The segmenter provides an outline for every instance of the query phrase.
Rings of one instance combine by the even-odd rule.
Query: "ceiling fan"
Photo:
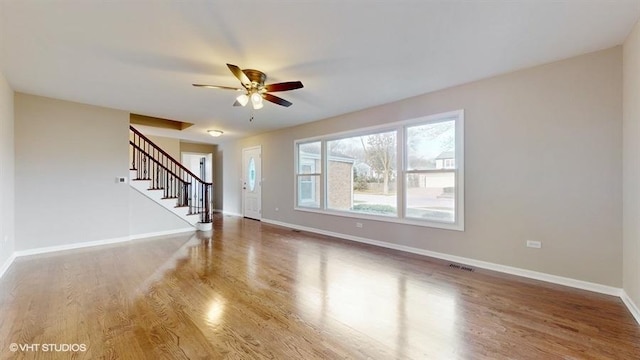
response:
[[[239,91],[244,93],[239,95],[232,106],[246,106],[250,99],[254,109],[259,109],[263,107],[263,99],[282,106],[289,107],[293,103],[269,93],[272,92],[287,91],[302,88],[303,84],[299,81],[284,82],[264,85],[266,78],[266,74],[258,70],[250,69],[242,69],[235,65],[231,64],[227,64],[228,68],[241,83],[242,88],[238,88],[225,86],[198,84],[192,84],[193,86],[198,87],[221,89]]]

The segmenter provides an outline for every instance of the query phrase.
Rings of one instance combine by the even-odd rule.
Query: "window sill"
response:
[[[399,224],[417,226],[439,229],[459,231],[464,231],[464,224],[456,223],[445,223],[429,221],[424,221],[407,218],[402,219],[394,216],[373,215],[331,210],[325,210],[296,206],[294,210],[299,211],[341,217],[376,221]]]

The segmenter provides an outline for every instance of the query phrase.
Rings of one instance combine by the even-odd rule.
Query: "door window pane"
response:
[[[256,182],[256,174],[255,161],[253,157],[251,157],[248,165],[249,183],[249,190],[253,192],[255,188]]]

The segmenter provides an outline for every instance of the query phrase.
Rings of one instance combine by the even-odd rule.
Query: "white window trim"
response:
[[[294,209],[301,209],[314,210],[318,211],[324,207],[324,165],[324,157],[320,156],[321,162],[320,160],[319,169],[315,169],[316,173],[306,174],[299,174],[299,145],[321,141],[321,153],[322,153],[324,145],[320,139],[309,139],[307,140],[298,140],[294,142],[294,152],[295,164],[294,174],[295,178],[294,183]],[[306,206],[303,204],[298,204],[299,197],[298,199],[299,191],[298,184],[300,176],[307,176],[318,177],[318,181],[320,182],[319,191],[319,207],[311,206]]]
[[[294,210],[348,218],[362,219],[419,226],[450,230],[464,231],[465,218],[464,195],[464,109],[431,115],[418,118],[391,123],[307,138],[294,140],[294,174],[295,178],[294,189]],[[326,193],[325,188],[327,180],[326,167],[326,142],[348,137],[361,136],[386,131],[396,131],[397,155],[397,216],[374,215],[330,209],[326,208]],[[405,190],[406,138],[406,128],[415,125],[440,122],[455,119],[455,164],[454,169],[444,169],[448,172],[455,172],[456,185],[455,210],[455,221],[452,223],[423,220],[405,217],[406,194]],[[320,208],[298,206],[298,158],[299,144],[321,141],[321,168],[319,173],[305,175],[320,175]]]

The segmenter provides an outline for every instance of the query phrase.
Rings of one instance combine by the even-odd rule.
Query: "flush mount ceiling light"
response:
[[[214,137],[218,137],[222,135],[223,133],[223,131],[219,130],[207,130],[208,134]]]
[[[286,107],[289,107],[293,103],[269,93],[274,92],[287,91],[302,88],[303,84],[299,81],[284,82],[265,85],[266,74],[258,70],[250,69],[242,69],[235,65],[227,64],[228,68],[241,83],[242,88],[238,88],[225,86],[198,84],[193,84],[193,86],[200,87],[222,89],[240,91],[244,93],[237,97],[234,106],[246,106],[250,99],[254,109],[259,109],[263,107],[263,99],[270,102]]]

